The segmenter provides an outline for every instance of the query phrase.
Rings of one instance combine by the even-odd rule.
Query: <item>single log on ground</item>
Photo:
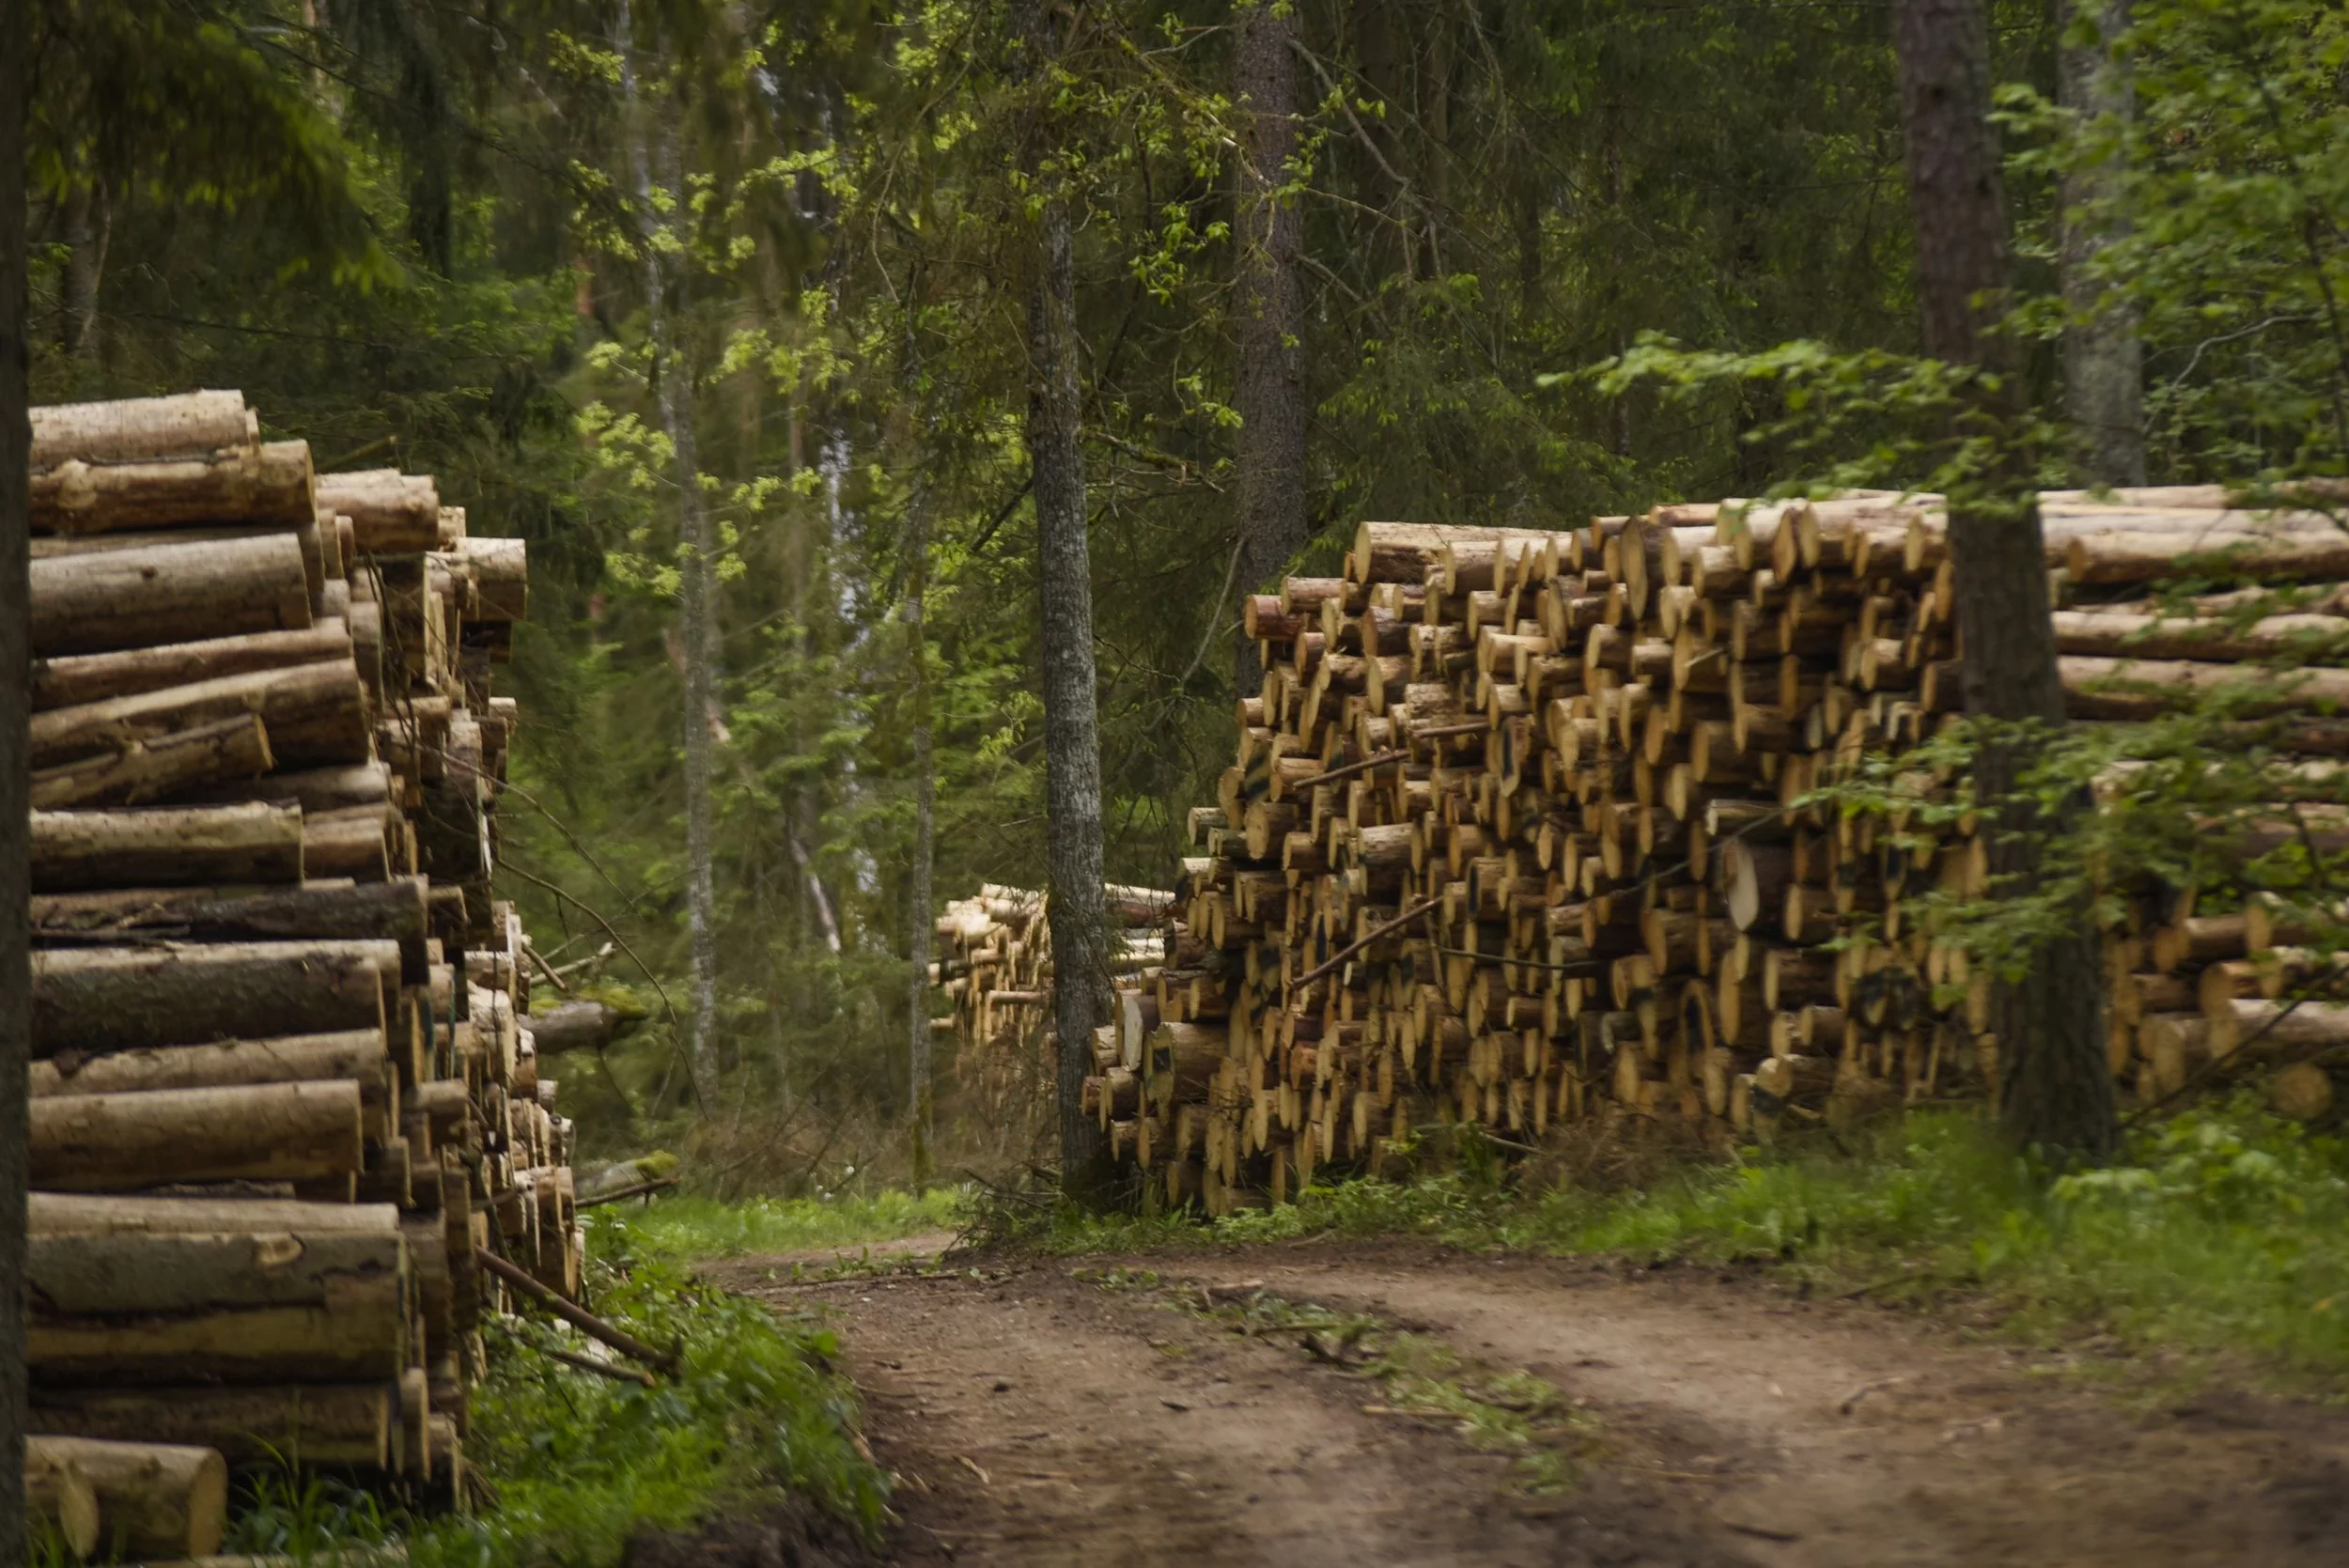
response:
[[[542,1056],[581,1049],[601,1049],[609,1045],[621,1020],[619,1013],[608,1004],[590,1000],[570,1000],[544,1012],[533,1012],[527,1021],[534,1034],[538,1054]]]
[[[35,1380],[48,1385],[154,1384],[207,1379],[251,1384],[300,1380],[342,1381],[397,1377],[409,1361],[409,1282],[404,1240],[397,1234],[328,1231],[310,1234],[76,1234],[36,1236],[28,1243],[29,1363]]]
[[[130,1556],[194,1557],[215,1552],[222,1542],[226,1514],[226,1466],[213,1448],[37,1435],[27,1437],[27,1476],[37,1466],[78,1468],[95,1491],[102,1540],[109,1549]]]
[[[37,810],[108,805],[128,806],[184,795],[192,789],[224,781],[248,780],[267,773],[273,765],[264,722],[256,715],[248,713],[144,740],[131,739],[119,753],[94,754],[34,773],[31,782],[31,805]]]
[[[317,514],[310,453],[306,442],[282,442],[220,453],[208,458],[183,458],[95,464],[70,458],[32,476],[32,515],[35,525],[63,533],[103,533],[160,526],[245,521],[285,522],[313,520]]]
[[[321,474],[316,483],[319,506],[352,520],[356,548],[368,554],[413,553],[437,550],[440,538],[440,506],[436,484],[431,477],[404,475],[396,468]]]
[[[222,943],[274,940],[384,941],[397,943],[402,983],[420,986],[428,980],[428,882],[420,877],[363,884],[318,878],[288,888],[126,889],[34,896],[31,912],[35,940],[43,944],[89,943],[112,939]]]
[[[383,941],[243,942],[164,949],[123,948],[38,951],[33,957],[32,1032],[36,1056],[73,1049],[86,1053],[228,1039],[382,1028],[400,970],[397,945]]]
[[[70,1456],[44,1452],[38,1437],[27,1441],[23,1472],[23,1502],[30,1521],[52,1529],[77,1560],[93,1556],[100,1541],[101,1518],[96,1487],[90,1477]]]
[[[49,1433],[208,1446],[219,1450],[231,1463],[385,1467],[393,1419],[394,1384],[388,1379],[360,1383],[226,1387],[210,1386],[75,1389],[37,1385],[31,1398],[31,1423]]]
[[[61,893],[119,887],[300,882],[303,871],[303,818],[299,809],[255,802],[236,805],[34,812],[31,815],[31,877],[36,893]]]
[[[37,656],[89,654],[156,644],[311,627],[311,591],[298,542],[288,534],[274,534],[52,557],[32,562],[32,648]]]
[[[100,701],[256,671],[337,660],[353,654],[350,628],[342,618],[318,620],[302,629],[265,631],[36,660],[33,675],[33,705],[37,711]]]
[[[306,1181],[356,1173],[364,1163],[362,1092],[357,1080],[337,1079],[101,1094],[61,1094],[36,1097],[32,1106],[30,1157],[33,1182],[48,1189],[72,1191],[125,1191],[173,1184],[240,1180]]]
[[[276,1083],[352,1080],[361,1085],[363,1103],[381,1103],[385,1096],[386,1043],[381,1031],[360,1031],[128,1050],[86,1057],[70,1052],[30,1063],[30,1093],[36,1097],[57,1095],[105,1095],[183,1089],[222,1088]]]
[[[132,740],[148,740],[210,722],[255,712],[264,721],[275,761],[280,767],[308,768],[372,761],[372,735],[367,722],[366,691],[354,662],[347,659],[278,670],[255,671],[130,696],[51,710],[34,716],[30,728],[30,762],[37,769],[87,755],[111,753]]]
[[[73,460],[95,464],[209,457],[224,451],[258,448],[257,416],[248,409],[240,390],[207,390],[170,396],[33,407],[30,411],[31,441],[28,466],[37,473]]]

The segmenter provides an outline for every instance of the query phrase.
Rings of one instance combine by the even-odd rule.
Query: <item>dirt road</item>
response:
[[[967,1564],[1609,1565],[1686,1568],[1939,1568],[1976,1564],[2043,1568],[2295,1568],[2349,1563],[2349,1417],[2240,1398],[2153,1399],[2145,1377],[2116,1362],[2116,1382],[1866,1304],[1802,1302],[1752,1277],[1515,1258],[1471,1258],[1413,1247],[1318,1245],[1131,1260],[1024,1261],[792,1283],[786,1260],[750,1260],[720,1270],[726,1282],[795,1311],[819,1304],[836,1313],[850,1373],[865,1391],[874,1450],[900,1477],[896,1560]],[[1463,1421],[1410,1413],[1331,1335],[1235,1332],[1234,1315],[1250,1301],[1262,1327],[1268,1304],[1317,1304],[1439,1341],[1461,1358],[1451,1376],[1471,1393],[1501,1374],[1530,1374],[1566,1396],[1572,1418],[1536,1422],[1538,1443],[1565,1455],[1572,1478],[1563,1491],[1531,1492],[1519,1452],[1480,1450]]]

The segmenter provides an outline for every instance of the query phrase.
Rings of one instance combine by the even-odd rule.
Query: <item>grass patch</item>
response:
[[[629,1217],[645,1246],[677,1259],[737,1257],[750,1254],[848,1249],[960,1227],[963,1199],[958,1189],[934,1188],[922,1194],[889,1189],[871,1196],[787,1199],[758,1198],[732,1203],[692,1196],[664,1198]]]
[[[2200,1360],[2246,1358],[2270,1380],[2349,1394],[2349,1142],[2274,1118],[2248,1098],[2198,1110],[2137,1131],[2115,1167],[2050,1181],[2003,1148],[1978,1114],[1921,1112],[1849,1138],[1748,1153],[1739,1162],[1682,1166],[1639,1190],[1516,1192],[1481,1162],[1407,1185],[1361,1180],[1308,1188],[1295,1204],[1216,1220],[1061,1218],[1041,1244],[1055,1251],[1145,1251],[1170,1246],[1284,1242],[1313,1236],[1421,1236],[1459,1247],[1762,1263],[1808,1286],[1901,1300],[1957,1290],[2000,1309],[2010,1328],[2040,1341],[2094,1327],[2139,1347],[2166,1347]]]

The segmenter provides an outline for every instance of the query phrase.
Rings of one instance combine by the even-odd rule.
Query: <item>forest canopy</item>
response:
[[[806,1180],[852,1117],[892,1117],[906,1099],[910,939],[939,901],[987,881],[1036,885],[1047,850],[1036,500],[1027,447],[1034,225],[1049,208],[1067,214],[1097,669],[1105,872],[1114,881],[1166,884],[1190,802],[1212,799],[1249,651],[1235,634],[1239,596],[1294,567],[1328,567],[1366,518],[1557,528],[1682,497],[1750,496],[1839,475],[1900,486],[1932,477],[1902,399],[1923,339],[1889,7],[1622,0],[1068,0],[1056,4],[556,0],[432,8],[386,0],[54,0],[35,8],[32,211],[37,401],[240,387],[273,435],[307,438],[322,467],[429,471],[479,530],[528,538],[538,589],[515,660],[522,712],[502,888],[637,1028],[600,1079],[619,1116],[582,1118],[617,1143],[689,1110],[787,1129],[739,1157],[756,1179]],[[2030,450],[2046,484],[2241,482],[2349,469],[2349,16],[2326,0],[2149,0],[2055,7],[1991,0],[1991,58],[2014,228],[2014,378],[2048,436]],[[923,792],[935,791],[935,870],[912,875]],[[2129,413],[2088,396],[2121,376]]]

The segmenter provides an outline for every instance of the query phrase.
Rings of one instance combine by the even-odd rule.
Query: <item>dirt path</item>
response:
[[[1645,1275],[1547,1260],[1468,1258],[1409,1247],[1314,1247],[1125,1261],[1163,1277],[1159,1288],[1104,1288],[1097,1277],[1117,1261],[1037,1262],[793,1283],[784,1260],[752,1260],[725,1271],[730,1283],[788,1308],[834,1310],[878,1455],[901,1476],[899,1560],[996,1564],[1598,1564],[1682,1568],[1922,1568],[1979,1564],[2084,1568],[2288,1568],[2349,1562],[2349,1418],[2232,1398],[2136,1415],[2050,1363],[1865,1305],[1802,1303],[1760,1281],[1682,1269]],[[1475,1451],[1450,1423],[1397,1418],[1361,1376],[1300,1354],[1294,1335],[1249,1340],[1168,1298],[1232,1300],[1256,1293],[1356,1311],[1439,1338],[1482,1368],[1534,1374],[1595,1418],[1575,1485],[1558,1497],[1526,1496],[1503,1457]]]

